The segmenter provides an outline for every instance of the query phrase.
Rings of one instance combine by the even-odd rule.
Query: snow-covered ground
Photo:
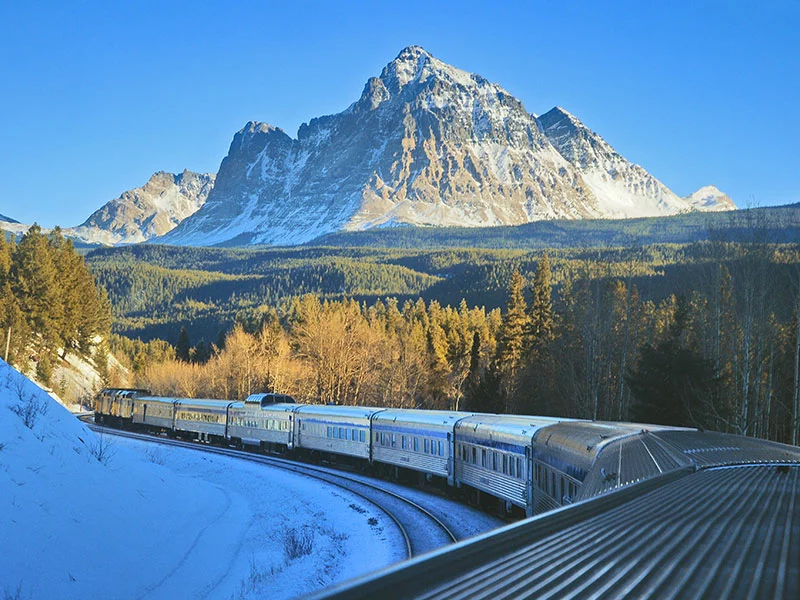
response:
[[[0,360],[0,595],[15,598],[273,598],[297,596],[397,561],[402,545],[387,517],[363,501],[332,486],[266,467],[189,450],[155,448],[108,436],[97,436],[35,385]]]

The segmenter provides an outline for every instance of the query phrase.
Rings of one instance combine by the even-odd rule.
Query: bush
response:
[[[309,527],[305,526],[300,529],[292,528],[286,528],[283,532],[283,542],[284,552],[287,560],[293,560],[312,553],[314,544],[314,533]]]

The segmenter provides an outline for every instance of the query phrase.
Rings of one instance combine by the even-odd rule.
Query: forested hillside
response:
[[[293,394],[303,401],[511,412],[691,425],[798,443],[800,431],[800,245],[772,243],[764,229],[754,228],[698,243],[538,251],[471,249],[430,250],[313,248],[237,250],[140,247],[94,252],[89,263],[117,306],[116,330],[132,337],[161,337],[175,345],[175,355],[162,343],[114,341],[133,366],[140,384],[165,394],[241,398],[253,391],[272,389]],[[140,306],[130,304],[131,288],[141,285]]]
[[[34,365],[38,379],[47,385],[59,353],[69,352],[88,358],[93,355],[98,336],[107,337],[111,324],[111,309],[104,289],[96,287],[94,280],[83,259],[75,250],[71,242],[63,237],[58,229],[46,235],[35,224],[15,243],[0,235],[0,326],[2,330],[2,354],[4,358],[8,341],[8,362],[19,365],[23,371]],[[96,362],[101,370],[106,362],[101,360]]]
[[[790,243],[800,238],[800,204],[716,213],[693,212],[674,216],[628,219],[545,220],[517,226],[468,228],[448,227],[400,227],[328,234],[309,243],[318,246],[404,248],[436,248],[449,247],[540,250],[555,248],[600,248],[618,246],[662,244],[683,244],[714,239],[719,236],[739,238],[747,237],[755,226],[764,231],[770,241]]]

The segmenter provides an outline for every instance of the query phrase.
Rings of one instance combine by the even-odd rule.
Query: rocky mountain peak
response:
[[[215,174],[202,174],[185,170],[177,174],[161,171],[154,173],[143,186],[125,192],[96,211],[80,226],[68,229],[64,232],[87,243],[116,244],[141,242],[166,233],[186,218],[195,213],[205,202],[214,184]]]
[[[713,185],[706,185],[685,198],[696,210],[707,211],[717,211],[736,210],[736,206],[730,197]]]
[[[341,113],[314,118],[300,126],[295,140],[278,128],[252,121],[235,135],[206,205],[159,241],[192,245],[233,244],[298,244],[329,232],[404,224],[434,226],[474,226],[519,224],[541,219],[672,214],[691,208],[643,169],[627,161],[571,114],[559,106],[538,119],[501,86],[445,63],[418,46],[408,46],[383,68],[379,76],[368,79],[358,100]]]

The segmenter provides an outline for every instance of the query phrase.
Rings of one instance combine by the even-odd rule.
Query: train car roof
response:
[[[543,417],[520,415],[477,414],[466,418],[457,423],[456,428],[457,432],[481,434],[500,434],[524,437],[532,439],[534,434],[544,428],[565,421],[565,419],[550,417]]]
[[[300,407],[296,412],[297,416],[310,415],[321,416],[369,419],[372,415],[383,410],[378,408],[357,406],[323,405],[306,405]]]
[[[375,415],[373,422],[397,422],[430,425],[437,425],[451,427],[460,419],[466,418],[475,414],[470,412],[454,411],[420,410],[412,409],[388,409]]]
[[[237,408],[244,408],[250,410],[261,412],[267,412],[271,411],[284,413],[287,412],[293,412],[300,407],[305,405],[294,403],[278,403],[263,405],[256,403],[242,403],[237,403]]]
[[[211,399],[194,399],[182,398],[175,400],[178,402],[178,406],[197,408],[207,408],[211,409],[218,408],[226,408],[232,405],[238,405],[242,407],[243,403],[238,401]]]
[[[157,402],[173,404],[181,399],[169,397],[147,396],[136,396],[136,401]]]

